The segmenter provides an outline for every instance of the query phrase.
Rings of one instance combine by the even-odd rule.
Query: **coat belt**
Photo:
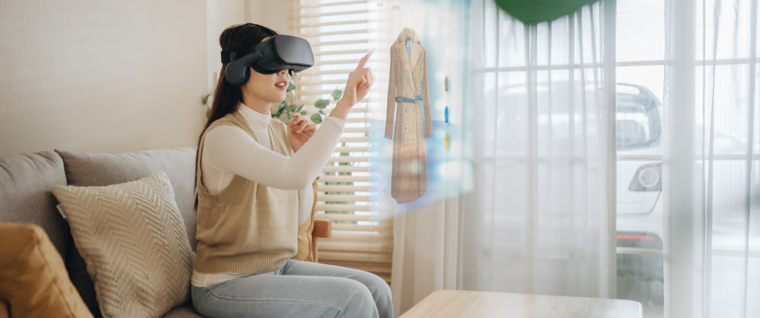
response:
[[[412,103],[416,103],[416,100],[422,101],[423,100],[423,96],[421,95],[419,95],[414,98],[411,98],[400,96],[395,97],[395,101],[398,102]]]

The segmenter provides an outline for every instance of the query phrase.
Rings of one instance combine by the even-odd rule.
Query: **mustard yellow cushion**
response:
[[[52,244],[46,232],[39,226],[32,224],[0,223],[0,280],[0,301],[6,301],[10,310],[10,317],[93,317],[77,291],[70,280],[63,261],[60,255]]]
[[[172,309],[185,303],[188,299],[193,260],[195,255],[190,247],[184,223],[176,204],[171,183],[164,172],[158,171],[136,181],[98,187],[57,186],[53,191],[67,215],[75,245],[85,261],[89,275],[93,281],[99,306],[104,317],[160,317]]]

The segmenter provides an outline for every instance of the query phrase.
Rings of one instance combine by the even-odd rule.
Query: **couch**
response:
[[[80,153],[57,150],[0,157],[0,222],[21,223],[32,223],[42,227],[62,259],[71,281],[89,310],[96,317],[101,317],[93,283],[86,269],[86,265],[74,244],[68,224],[56,208],[57,202],[51,190],[56,186],[68,185],[81,186],[102,186],[136,180],[156,171],[164,171],[171,182],[177,205],[183,218],[190,245],[195,252],[196,215],[194,208],[195,148],[179,148],[118,154],[90,153]],[[312,251],[316,262],[316,237],[330,237],[330,221],[315,220],[313,228]],[[192,309],[192,305],[189,301],[182,306],[175,308],[162,317],[202,317]],[[8,306],[0,298],[0,317],[8,316]]]

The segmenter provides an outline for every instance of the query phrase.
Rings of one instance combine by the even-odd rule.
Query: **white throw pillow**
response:
[[[192,271],[192,264],[195,254],[190,247],[183,220],[175,201],[171,183],[164,172],[159,171],[136,181],[101,187],[58,186],[52,191],[65,211],[75,245],[86,262],[88,272],[93,282],[100,309],[104,317],[161,317],[173,308],[187,302]]]

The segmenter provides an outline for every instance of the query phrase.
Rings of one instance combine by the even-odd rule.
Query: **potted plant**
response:
[[[305,116],[309,113],[303,109],[304,105],[295,105],[295,83],[291,80],[286,91],[286,93],[290,97],[289,101],[288,98],[280,103],[273,103],[270,111],[272,117],[278,119],[287,124],[292,118],[292,113],[297,112]],[[339,89],[333,91],[328,99],[318,99],[313,106],[318,109],[318,112],[311,115],[310,120],[316,124],[321,124],[324,116],[328,115],[323,111],[327,106],[331,104],[331,98],[333,102],[338,100],[342,97],[343,91]],[[210,116],[210,112],[213,102],[212,103],[213,95],[208,93],[203,99],[203,103],[206,109],[206,117]]]
[[[295,92],[296,84],[291,80],[286,91],[290,98],[289,102],[287,97],[282,103],[273,103],[271,111],[272,117],[279,119],[287,124],[292,118],[292,113],[297,112],[305,116],[309,114],[303,109],[304,105],[296,105],[294,102],[296,97]],[[324,116],[328,116],[323,110],[331,103],[330,98],[334,101],[339,100],[342,96],[343,90],[337,89],[333,91],[328,99],[319,99],[314,103],[314,107],[318,109],[318,112],[311,115],[310,120],[316,124],[321,124]],[[284,117],[288,118],[286,121]]]

